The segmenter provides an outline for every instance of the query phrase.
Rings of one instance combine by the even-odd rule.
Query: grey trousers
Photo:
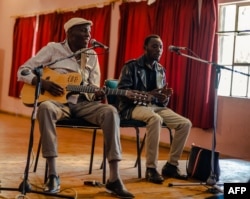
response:
[[[115,107],[95,101],[93,102],[86,101],[73,105],[68,106],[54,101],[45,101],[39,105],[37,116],[41,136],[42,150],[43,157],[58,157],[58,145],[56,128],[55,124],[57,120],[64,118],[70,117],[74,114],[74,117],[82,118],[94,124],[100,125],[100,126],[103,131],[104,140],[106,149],[106,153],[108,161],[117,160],[121,160],[121,154],[120,131],[120,120],[119,115]]]
[[[153,168],[157,168],[158,157],[159,151],[159,145],[161,129],[162,123],[164,123],[171,129],[175,130],[172,144],[170,150],[169,156],[167,161],[173,165],[178,166],[178,161],[181,156],[188,136],[192,125],[190,120],[172,111],[171,109],[163,107],[159,107],[155,105],[151,105],[146,107],[144,106],[136,106],[132,113],[132,118],[143,121],[147,123],[146,130],[147,135],[145,143],[146,151],[146,167]]]

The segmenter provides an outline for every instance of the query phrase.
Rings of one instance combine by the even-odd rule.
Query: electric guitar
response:
[[[61,74],[53,70],[48,68],[43,68],[43,74],[41,78],[45,80],[49,80],[54,82],[61,86],[64,90],[64,94],[60,96],[55,96],[51,94],[47,91],[41,89],[40,94],[38,99],[38,103],[48,100],[54,100],[61,103],[67,103],[67,98],[70,94],[83,93],[93,93],[99,90],[103,90],[106,95],[116,95],[125,96],[133,100],[135,104],[145,105],[153,101],[155,97],[148,93],[139,91],[131,90],[117,89],[103,88],[99,88],[92,86],[86,86],[80,85],[82,79],[80,73],[71,73]],[[25,83],[22,88],[21,93],[21,98],[23,103],[27,106],[33,106],[35,102],[35,92],[36,86]]]

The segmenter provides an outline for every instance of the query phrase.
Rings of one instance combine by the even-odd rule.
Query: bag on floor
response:
[[[190,153],[188,158],[187,165],[187,173],[188,177],[193,178],[199,180],[205,183],[210,176],[211,174],[211,161],[212,151],[198,146],[192,145]],[[214,173],[216,181],[219,181],[220,172],[219,159],[219,152],[215,151],[214,152]]]

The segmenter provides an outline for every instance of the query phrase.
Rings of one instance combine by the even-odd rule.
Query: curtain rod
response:
[[[55,12],[61,13],[65,12],[69,12],[72,11],[72,12],[82,9],[87,9],[96,7],[98,8],[99,6],[99,8],[119,1],[121,0],[106,0],[106,1],[99,3],[92,4],[81,6],[76,8],[62,9],[61,8],[51,11],[37,12],[29,14],[23,15],[10,16],[13,18],[28,17],[40,15],[47,14]]]

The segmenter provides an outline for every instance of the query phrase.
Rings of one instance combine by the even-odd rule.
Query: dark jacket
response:
[[[132,60],[126,63],[123,68],[119,79],[118,88],[121,89],[127,89],[143,91],[147,91],[146,70],[145,60],[145,56],[144,55],[136,59]],[[127,98],[122,97],[124,98],[119,98],[117,106],[118,110],[122,119],[131,119],[131,115],[133,110],[136,105],[132,101],[127,99]],[[156,89],[163,88],[166,84],[166,77],[165,70],[161,64],[157,62],[157,67],[155,68],[156,72]]]

